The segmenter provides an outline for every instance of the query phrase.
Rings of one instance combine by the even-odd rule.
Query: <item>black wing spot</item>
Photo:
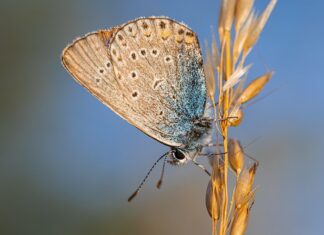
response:
[[[193,37],[195,35],[193,33],[188,31],[187,33],[186,31],[186,35],[190,37]]]
[[[158,50],[154,49],[153,48],[152,53],[155,57],[156,56],[158,55]]]
[[[148,24],[145,22],[143,22],[142,25],[143,29],[147,29],[148,28]]]
[[[132,72],[131,75],[132,78],[136,78],[137,75],[136,72]]]
[[[144,57],[146,54],[146,53],[145,49],[143,49],[142,48],[141,53]]]
[[[138,96],[138,93],[136,91],[132,93],[132,97],[134,97],[134,98]]]
[[[184,30],[183,29],[179,29],[178,32],[179,36],[180,35],[184,34]]]
[[[171,61],[171,60],[170,56],[166,56],[168,57],[165,57],[165,62],[167,62],[167,63]]]
[[[136,60],[136,54],[133,52],[131,55],[132,59],[135,60]]]
[[[161,29],[165,29],[166,25],[166,23],[162,21],[161,21],[159,25]]]

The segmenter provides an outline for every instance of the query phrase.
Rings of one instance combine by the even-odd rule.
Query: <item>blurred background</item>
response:
[[[101,28],[109,28],[140,16],[165,15],[184,22],[197,32],[201,41],[211,40],[211,30],[216,24],[218,18],[219,0],[194,1],[112,0],[64,0],[49,1],[39,0],[1,0],[0,5],[0,170],[0,234],[7,235],[29,234],[33,235],[140,234],[211,234],[211,223],[205,208],[204,198],[208,178],[199,168],[189,165],[180,168],[167,166],[164,184],[161,190],[155,189],[155,183],[159,176],[161,167],[156,168],[140,195],[130,204],[126,199],[137,186],[153,163],[167,148],[156,142],[128,124],[107,108],[74,81],[61,65],[60,56],[62,49],[76,37]],[[324,199],[323,152],[323,93],[324,79],[322,78],[324,29],[322,25],[324,1],[319,0],[279,1],[258,43],[249,58],[254,66],[249,74],[251,79],[266,72],[268,68],[275,70],[275,76],[267,86],[263,94],[275,89],[275,93],[245,110],[244,122],[237,128],[231,130],[231,136],[240,139],[245,146],[259,136],[263,137],[245,150],[260,161],[256,179],[257,191],[256,200],[250,219],[248,234],[324,234],[323,219]],[[263,10],[269,0],[256,0],[257,11]]]

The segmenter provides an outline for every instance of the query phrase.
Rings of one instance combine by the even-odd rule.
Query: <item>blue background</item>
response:
[[[60,55],[63,48],[76,37],[101,28],[108,28],[141,16],[165,15],[188,24],[199,36],[201,42],[211,39],[211,28],[216,26],[219,4],[217,0],[194,1],[190,0],[182,1],[123,0],[115,1],[80,1],[2,0],[0,4],[0,113],[0,234],[174,234],[211,234],[211,225],[204,203],[205,191],[208,179],[202,171],[191,165],[180,168],[167,166],[165,181],[161,190],[157,190],[154,185],[160,173],[159,167],[155,170],[141,194],[132,204],[127,203],[127,198],[153,163],[167,148],[146,136],[120,118],[94,98],[73,80],[60,64]],[[323,93],[323,40],[324,2],[319,0],[308,1],[302,0],[296,1],[280,0],[277,5],[257,45],[247,61],[253,64],[249,79],[262,74],[269,68],[276,72],[263,94],[275,90],[271,95],[246,109],[243,123],[237,128],[231,130],[231,136],[239,139],[246,145],[258,136],[263,137],[245,150],[260,161],[256,180],[257,190],[256,201],[250,219],[249,234],[324,234],[323,221],[324,198],[323,175]],[[265,7],[268,1],[256,0],[256,7],[259,12]]]

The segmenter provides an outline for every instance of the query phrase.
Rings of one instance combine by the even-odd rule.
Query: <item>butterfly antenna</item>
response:
[[[170,153],[168,152],[164,154],[156,160],[156,161],[150,169],[140,184],[134,192],[134,194],[133,192],[129,198],[128,197],[128,202],[129,202],[135,198],[138,193],[147,179],[149,175],[150,175],[152,171],[159,161],[165,157]]]
[[[164,174],[165,170],[165,166],[167,157],[165,156],[163,163],[161,174],[160,178],[157,183],[156,186],[159,190],[160,188],[161,187]]]

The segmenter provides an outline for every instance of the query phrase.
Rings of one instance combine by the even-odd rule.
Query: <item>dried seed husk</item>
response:
[[[244,47],[245,42],[249,34],[251,28],[252,28],[256,21],[256,17],[253,11],[251,13],[246,21],[239,31],[236,33],[233,48],[233,57],[234,63],[235,65],[242,52]]]
[[[247,228],[249,215],[249,206],[247,203],[245,206],[239,209],[235,209],[234,216],[234,217],[231,228],[230,235],[243,235],[245,232]]]
[[[221,43],[223,40],[223,38],[226,31],[230,32],[233,23],[235,10],[236,2],[236,0],[222,0],[221,5],[220,11],[218,29]]]
[[[230,139],[229,142],[228,153],[230,165],[233,170],[236,174],[238,176],[241,172],[243,168],[244,162],[244,154],[243,149],[239,141],[234,139]]]
[[[269,72],[257,78],[250,83],[243,91],[238,100],[238,102],[242,103],[242,104],[252,99],[259,94],[266,84],[271,78],[273,74],[273,72]]]
[[[242,66],[237,67],[228,80],[224,83],[223,88],[223,90],[224,92],[229,89],[232,88],[241,81],[241,80],[247,73],[252,66],[251,64],[248,65],[244,67]]]
[[[230,112],[229,117],[227,122],[229,126],[233,126],[235,127],[237,126],[242,122],[243,118],[243,112],[241,108],[237,107],[238,108],[233,108]]]
[[[244,52],[247,54],[250,50],[255,44],[259,38],[260,35],[271,13],[277,1],[278,0],[271,0],[270,2],[264,11],[258,18],[256,24],[250,30],[249,35],[244,45]]]
[[[206,76],[206,83],[208,94],[211,100],[214,101],[215,91],[215,74],[214,70],[213,59],[210,50],[209,50],[207,42],[206,43],[206,61],[204,65],[204,68]]]
[[[249,198],[253,195],[252,188],[257,167],[257,163],[255,163],[248,169],[244,169],[241,173],[238,179],[236,186],[234,197],[235,204],[236,208],[240,208],[250,200],[246,200]]]
[[[219,156],[214,156],[212,161],[210,162],[213,170],[212,173],[212,178],[213,182],[215,185],[218,191],[220,191],[222,190],[224,185],[223,186],[224,178],[224,166],[222,161],[220,161]]]
[[[212,40],[212,46],[211,44],[212,50],[211,49],[212,53],[212,60],[215,67],[217,68],[219,67],[220,55],[218,49],[216,37],[213,33]]]
[[[210,180],[207,187],[205,201],[207,210],[211,218],[215,219],[213,220],[218,220],[219,218],[220,213],[219,206],[219,198],[217,194],[218,194],[216,188],[213,189],[213,187],[212,180]]]
[[[220,207],[222,202],[224,183],[224,166],[220,160],[218,155],[213,156],[215,157],[210,158],[210,163],[212,167],[213,171],[212,172],[212,176],[207,188],[206,195],[206,207],[209,214],[214,220],[218,220],[220,217]]]
[[[236,1],[235,14],[235,28],[236,32],[238,32],[246,21],[252,9],[254,2],[254,0],[238,0]]]

